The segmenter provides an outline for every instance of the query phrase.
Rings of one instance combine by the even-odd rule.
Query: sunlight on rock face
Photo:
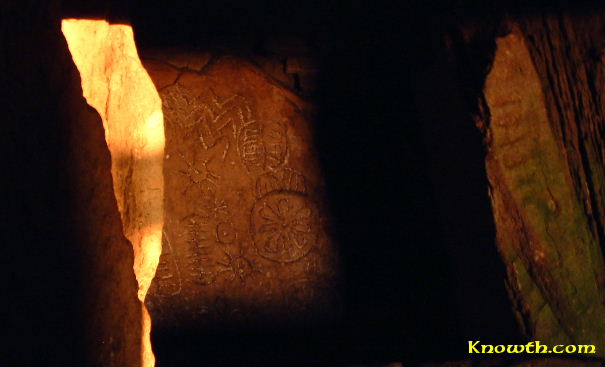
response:
[[[163,194],[164,186],[162,168],[164,148],[164,124],[160,97],[149,76],[141,64],[134,41],[133,30],[129,25],[111,24],[103,20],[65,19],[62,23],[62,28],[75,64],[80,72],[83,94],[89,104],[97,110],[103,121],[106,139],[112,158],[112,173],[114,190],[123,225],[124,234],[133,245],[134,257],[133,267],[139,285],[138,298],[143,301],[156,270],[160,255],[163,221]],[[149,338],[151,323],[147,310],[143,310],[143,342],[142,359],[145,366],[154,366],[154,361]]]

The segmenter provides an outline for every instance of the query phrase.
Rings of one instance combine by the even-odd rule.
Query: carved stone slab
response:
[[[147,298],[154,328],[176,328],[181,326],[238,324],[266,320],[305,321],[330,311],[335,301],[336,256],[328,234],[326,211],[321,189],[322,182],[313,149],[312,132],[312,106],[281,87],[248,62],[232,57],[223,57],[207,65],[202,72],[177,70],[168,64],[148,61],[146,65],[153,79],[163,81],[157,84],[163,101],[166,128],[165,185],[165,221],[162,253],[158,269]]]

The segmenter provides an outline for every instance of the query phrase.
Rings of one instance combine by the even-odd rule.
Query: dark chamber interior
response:
[[[505,344],[522,340],[504,288],[504,269],[495,247],[495,229],[488,195],[481,133],[474,125],[468,94],[481,91],[482,83],[464,77],[444,41],[456,22],[486,20],[502,9],[494,4],[397,2],[385,2],[337,4],[331,1],[295,2],[246,2],[240,0],[225,2],[150,1],[117,5],[84,6],[69,1],[64,4],[65,17],[104,18],[117,23],[127,22],[133,26],[139,50],[170,47],[248,55],[269,53],[263,46],[268,39],[295,38],[307,41],[321,65],[316,90],[308,99],[318,106],[315,141],[327,186],[327,192],[343,268],[341,317],[325,324],[302,327],[274,324],[250,325],[246,327],[178,330],[151,335],[158,366],[216,363],[251,365],[289,364],[382,363],[397,361],[452,360],[466,358],[467,340]],[[467,60],[470,69],[482,60]],[[528,5],[520,10],[530,12],[535,8]]]
[[[233,364],[285,362],[350,363],[378,363],[402,360],[437,360],[463,358],[467,339],[506,342],[521,339],[504,290],[504,271],[494,245],[495,231],[488,196],[481,134],[474,124],[462,93],[477,86],[460,84],[456,68],[448,63],[444,39],[449,25],[461,17],[478,14],[446,14],[454,8],[387,4],[338,6],[329,2],[287,4],[283,3],[222,2],[191,5],[157,2],[132,8],[132,23],[139,48],[174,47],[247,55],[271,53],[263,47],[269,39],[296,38],[309,43],[321,66],[316,90],[309,99],[319,106],[315,138],[325,178],[344,273],[342,317],[329,323],[305,327],[275,324],[241,325],[236,329],[220,328],[179,330],[151,335],[158,366],[197,361]]]

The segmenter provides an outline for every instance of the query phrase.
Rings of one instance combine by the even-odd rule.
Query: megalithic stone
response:
[[[165,117],[166,141],[164,169],[165,183],[165,221],[162,253],[159,266],[147,298],[154,329],[175,329],[182,326],[239,324],[265,320],[302,322],[323,317],[335,310],[337,269],[335,249],[330,237],[329,220],[322,189],[323,185],[313,143],[314,107],[277,83],[245,60],[230,56],[216,58],[199,71],[170,65],[170,54],[164,60],[144,62],[161,95]]]
[[[602,253],[599,244],[600,233],[591,224],[592,213],[584,208],[581,198],[582,187],[575,186],[575,169],[566,158],[569,154],[565,148],[566,143],[553,127],[554,108],[545,96],[545,92],[571,87],[552,78],[550,83],[541,79],[537,69],[541,66],[530,52],[526,36],[515,23],[510,33],[498,39],[493,66],[487,78],[484,92],[489,112],[489,126],[486,132],[488,153],[486,162],[499,248],[507,267],[509,289],[519,318],[529,338],[551,344],[589,344],[596,345],[598,355],[605,353],[605,316],[603,279],[604,269]],[[571,118],[564,123],[570,129],[581,124]],[[561,106],[568,109],[573,108],[573,103],[564,100]],[[540,44],[540,51],[548,50],[548,45]],[[598,173],[601,167],[597,165],[594,172]],[[580,123],[589,125],[589,119]]]

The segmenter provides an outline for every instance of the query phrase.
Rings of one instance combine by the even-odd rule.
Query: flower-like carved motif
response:
[[[273,192],[263,197],[257,201],[253,209],[252,218],[252,229],[258,254],[267,259],[284,263],[298,260],[307,254],[317,241],[317,211],[314,204],[305,196],[294,192]]]

